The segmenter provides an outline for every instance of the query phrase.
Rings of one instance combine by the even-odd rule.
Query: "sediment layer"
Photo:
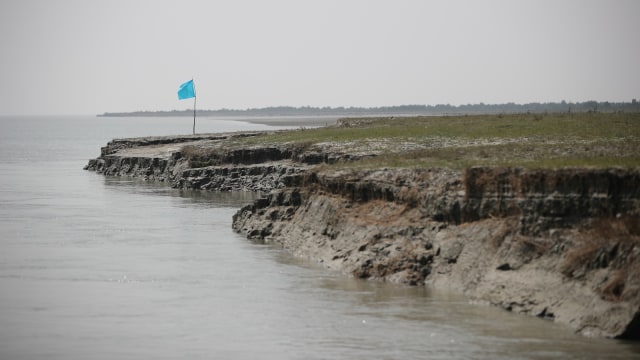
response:
[[[255,241],[278,244],[290,252],[359,278],[449,288],[463,293],[475,301],[496,305],[508,310],[553,320],[566,324],[583,335],[640,339],[640,171],[624,169],[585,169],[529,170],[516,168],[474,167],[465,170],[435,169],[337,170],[315,164],[354,159],[336,147],[263,146],[255,145],[238,148],[227,148],[221,145],[223,140],[235,136],[251,137],[255,132],[196,136],[113,140],[103,149],[100,157],[90,161],[86,168],[107,175],[139,177],[167,182],[172,187],[212,190],[248,190],[266,192],[265,196],[239,210],[233,218],[233,229]],[[357,157],[377,155],[362,153]]]

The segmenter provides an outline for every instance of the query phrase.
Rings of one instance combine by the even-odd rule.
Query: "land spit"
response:
[[[428,142],[412,139],[369,138],[364,142],[326,139],[322,141],[264,141],[288,134],[275,131],[122,139],[110,141],[97,159],[90,160],[86,168],[106,175],[127,176],[163,181],[176,188],[228,191],[260,191],[265,195],[239,210],[233,217],[233,229],[254,241],[276,244],[297,255],[358,278],[451,289],[465,294],[473,301],[495,305],[507,310],[553,320],[567,325],[584,335],[640,340],[640,170],[636,167],[596,167],[527,168],[512,166],[356,166],[368,160],[385,157],[389,151],[423,151],[432,147],[474,148],[519,141],[501,138],[464,141],[459,138],[436,138]],[[338,128],[367,127],[370,120],[339,120]],[[636,146],[633,139],[619,146]]]

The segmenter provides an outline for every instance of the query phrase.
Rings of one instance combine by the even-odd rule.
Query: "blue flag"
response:
[[[187,99],[196,97],[195,96],[195,89],[193,79],[192,79],[180,85],[178,92],[177,92],[179,101],[180,100]]]

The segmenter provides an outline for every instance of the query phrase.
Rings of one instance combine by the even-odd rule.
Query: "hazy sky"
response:
[[[152,0],[0,0],[0,31],[1,67],[0,114],[94,114],[109,111],[166,110],[191,108],[192,100],[177,101],[176,89],[184,81],[195,78],[199,109],[280,106],[377,106],[411,104],[446,104],[567,101],[629,101],[640,98],[640,0],[603,0],[461,1],[395,0],[379,1],[339,0],[227,0]]]

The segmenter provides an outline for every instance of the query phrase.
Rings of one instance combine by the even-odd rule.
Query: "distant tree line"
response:
[[[518,104],[514,103],[496,104],[487,104],[481,103],[477,104],[457,105],[442,104],[434,105],[409,105],[374,107],[313,107],[307,106],[299,107],[283,106],[259,108],[253,108],[241,110],[237,109],[197,110],[197,115],[203,116],[341,116],[388,115],[444,115],[522,113],[559,113],[582,112],[640,112],[640,102],[634,99],[630,102],[600,102],[596,101],[574,102],[563,101],[559,102]],[[167,116],[193,116],[193,110],[155,111],[115,112],[106,112],[97,116],[101,117],[146,116],[152,117]]]

